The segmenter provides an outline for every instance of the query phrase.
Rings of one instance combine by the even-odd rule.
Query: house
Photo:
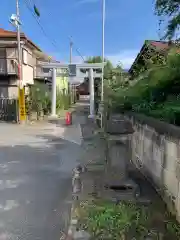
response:
[[[43,62],[50,63],[48,62],[55,63],[61,63],[58,61],[54,60],[54,59],[43,52],[35,51],[36,61],[35,72],[34,81],[37,82],[41,83],[44,82],[48,84],[49,85],[51,85],[52,79],[52,73],[50,68],[42,68],[41,66],[41,62],[45,63]]]
[[[77,90],[80,95],[89,95],[90,94],[89,89],[89,79],[87,78],[86,77],[85,81],[78,86],[77,85]]]
[[[150,40],[146,40],[143,45],[139,53],[135,59],[132,65],[129,70],[129,73],[131,77],[130,79],[132,80],[136,78],[139,75],[144,72],[149,68],[150,59],[156,57],[156,60],[159,61],[159,64],[162,64],[164,60],[164,58],[171,47],[176,45],[175,44],[171,42],[159,41]]]
[[[8,31],[0,28],[0,98],[18,98],[18,70],[17,66],[18,60],[17,62],[18,57],[17,44],[17,33],[12,31]],[[36,72],[36,68],[37,60],[39,57],[38,53],[42,53],[41,49],[35,44],[23,33],[21,33],[21,45],[22,53],[21,51],[22,61],[22,80],[25,85],[25,89],[28,90],[28,86],[33,85],[36,78],[37,73]],[[39,80],[44,80],[44,78],[40,76]]]

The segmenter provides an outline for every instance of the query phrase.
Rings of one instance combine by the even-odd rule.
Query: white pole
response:
[[[73,79],[74,78],[70,77],[69,78],[70,92],[71,104],[74,103],[74,91],[73,82],[72,84]],[[72,59],[73,45],[72,39],[70,39],[70,56],[69,63],[71,64],[72,63]]]
[[[104,52],[105,38],[105,9],[106,11],[105,4],[105,0],[102,0],[102,64],[103,62],[102,70],[102,74],[101,89],[101,105],[105,106],[104,105],[103,103],[104,101],[104,65],[105,59],[104,54],[105,56]],[[104,109],[103,108],[105,107],[102,107],[101,110],[101,128],[103,128],[103,118],[104,112],[103,114]]]
[[[52,71],[52,101],[51,105],[52,103],[51,108],[51,117],[57,117],[56,112],[56,68],[53,68]]]
[[[72,57],[73,43],[71,39],[70,44],[70,65],[72,62]]]
[[[104,45],[105,39],[105,0],[102,0],[102,60],[103,64],[102,71],[102,77],[101,92],[101,100],[103,103],[104,97],[104,57],[105,59],[104,54],[104,50],[105,46],[104,48],[105,43]]]
[[[94,79],[93,72],[93,68],[90,68],[89,71],[89,77],[90,91],[90,114],[89,118],[94,118]]]

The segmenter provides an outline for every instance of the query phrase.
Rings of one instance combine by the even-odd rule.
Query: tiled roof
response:
[[[8,31],[1,28],[0,29],[0,37],[4,37],[13,38],[17,36],[17,33],[13,31]],[[25,37],[24,33],[21,33],[21,36],[24,37]]]
[[[0,38],[7,38],[11,39],[12,38],[16,38],[17,34],[16,32],[12,31],[8,31],[1,28],[0,29]],[[41,49],[29,39],[28,39],[24,33],[21,33],[21,38],[22,38],[28,42],[32,45],[37,49],[40,51],[41,51]]]
[[[139,53],[133,63],[129,70],[130,73],[133,68],[135,64],[139,60],[140,56],[144,53],[144,50],[146,46],[150,46],[154,47],[157,51],[164,51],[169,50],[170,47],[173,46],[173,43],[170,44],[169,42],[161,41],[150,40],[146,40],[141,49]]]
[[[150,45],[151,45],[157,48],[157,50],[162,50],[170,48],[169,47],[169,43],[168,42],[158,41],[149,41]]]

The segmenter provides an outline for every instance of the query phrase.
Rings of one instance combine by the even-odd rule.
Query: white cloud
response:
[[[106,58],[110,60],[113,64],[113,65],[122,64],[123,68],[126,69],[130,68],[130,67],[135,59],[139,51],[140,50],[124,50],[122,51],[117,54],[111,55],[111,54],[106,56]]]

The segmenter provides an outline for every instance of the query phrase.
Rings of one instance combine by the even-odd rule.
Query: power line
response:
[[[32,10],[30,6],[32,2],[32,5],[34,5],[34,1],[32,0],[25,0],[27,8],[28,8],[32,15],[33,16],[40,27],[45,36],[49,39],[52,45],[57,49],[57,46],[55,41],[51,41],[45,30],[41,24],[39,20],[36,16],[34,12]],[[75,50],[80,57],[81,57],[84,62],[85,60],[83,56],[75,44],[73,40],[72,42],[72,37],[68,36],[68,38],[72,43],[73,41],[73,45],[75,48]]]
[[[82,59],[84,62],[85,60],[84,58],[78,49],[75,45],[73,40],[71,39],[73,38],[68,36],[68,38],[70,41],[71,42],[72,42],[75,47],[75,50]]]
[[[84,61],[85,61],[84,57],[83,57],[80,52],[77,48],[75,49],[76,51],[82,59]]]
[[[55,41],[50,39],[44,28],[41,24],[39,20],[36,16],[34,12],[32,10],[30,6],[30,4],[29,0],[25,0],[26,6],[30,12],[31,14],[34,18],[41,29],[43,33],[46,37],[51,43],[57,51],[58,48]]]
[[[75,50],[80,57],[81,57],[84,62],[85,60],[83,56],[77,47],[72,39],[72,35],[71,37],[69,36],[66,37],[71,41],[69,42],[73,42],[73,46],[75,47]],[[31,1],[32,4],[34,4],[34,1],[32,0],[28,0]],[[52,16],[51,12],[50,13]]]

